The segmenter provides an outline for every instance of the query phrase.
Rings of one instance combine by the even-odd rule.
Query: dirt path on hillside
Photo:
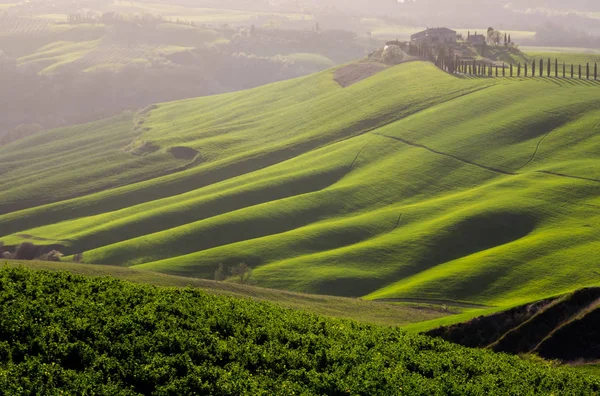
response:
[[[341,87],[345,88],[374,75],[388,68],[389,66],[383,63],[366,61],[355,63],[344,66],[336,70],[334,75],[334,79]]]
[[[422,304],[441,305],[445,305],[453,307],[464,308],[493,308],[490,306],[485,305],[469,303],[449,301],[450,300],[430,299],[408,298],[388,298],[384,299],[371,300],[375,302],[386,303],[417,303]]]

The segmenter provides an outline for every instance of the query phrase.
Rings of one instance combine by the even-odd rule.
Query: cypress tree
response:
[[[526,61],[524,64],[524,69],[525,77],[528,77],[528,64]]]
[[[590,80],[589,79],[590,75],[590,68],[589,61],[586,66],[586,79]]]
[[[499,69],[497,65],[495,67],[495,76],[498,77],[499,75]]]
[[[583,66],[579,65],[579,79],[583,78],[582,77],[582,67]]]
[[[563,78],[567,77],[566,76],[566,65],[564,61],[563,62]]]
[[[505,77],[506,75],[506,67],[504,63],[503,62],[502,71],[502,76]]]
[[[551,60],[552,59],[548,58],[547,69],[547,77],[550,77],[551,75]]]
[[[519,61],[518,68],[518,77],[522,76],[521,75],[521,64]]]
[[[513,64],[510,64],[510,77],[513,77]]]
[[[594,67],[594,80],[597,80],[597,62],[595,62]]]
[[[542,77],[543,77],[544,67],[543,59],[540,59],[539,68],[539,76]]]
[[[574,76],[574,66],[575,65],[571,64],[571,78],[575,77]]]
[[[555,77],[558,77],[558,60],[559,59],[555,58]]]
[[[509,33],[508,40],[509,45],[511,42],[511,36]]]
[[[532,67],[532,77],[535,77],[536,67],[536,62],[537,61],[533,60]]]

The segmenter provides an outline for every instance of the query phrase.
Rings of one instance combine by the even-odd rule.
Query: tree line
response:
[[[468,59],[453,58],[446,56],[441,59],[436,61],[436,65],[442,69],[451,73],[458,73],[466,75],[493,77],[545,77],[589,79],[598,80],[598,69],[597,62],[592,63],[588,61],[585,65],[579,64],[577,65],[564,62],[560,63],[556,57],[553,62],[550,58],[546,59],[532,60],[530,65],[528,62],[513,64],[501,64],[484,62]]]

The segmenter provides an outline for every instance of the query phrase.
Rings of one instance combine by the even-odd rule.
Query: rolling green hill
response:
[[[219,264],[232,265],[243,262],[253,266],[253,281],[261,286],[313,293],[379,299],[436,299],[505,307],[600,283],[600,269],[597,258],[600,157],[598,84],[591,81],[543,79],[460,79],[444,73],[429,64],[414,62],[393,67],[343,89],[333,81],[332,70],[239,93],[161,104],[135,116],[126,115],[99,123],[47,132],[0,148],[0,239],[10,246],[26,240],[62,244],[66,254],[83,253],[84,261],[145,269],[183,276],[211,278]]]

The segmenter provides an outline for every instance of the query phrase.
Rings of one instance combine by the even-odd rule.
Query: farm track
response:
[[[461,308],[476,308],[480,309],[491,308],[493,307],[491,306],[480,304],[469,303],[463,302],[457,302],[449,300],[437,299],[431,299],[409,298],[386,298],[382,299],[371,300],[380,303],[412,303],[425,304],[440,305],[444,305]]]
[[[494,173],[513,176],[518,174],[514,173],[505,171],[500,169],[479,164],[459,157],[454,155],[442,152],[420,144],[416,143],[397,137],[376,133],[376,135],[386,138],[398,141],[412,147],[420,148],[428,151],[435,154],[444,156],[472,166],[474,166]]]
[[[375,135],[398,141],[412,147],[424,149],[435,154],[441,155],[475,167],[499,174],[511,176],[517,176],[523,173],[509,172],[500,169],[479,164],[454,155],[442,152],[420,144],[416,143],[397,137],[376,133]],[[557,177],[567,178],[577,180],[581,180],[600,183],[599,179],[588,178],[579,176],[568,175],[549,171],[543,171],[539,170],[535,173],[540,173]]]

